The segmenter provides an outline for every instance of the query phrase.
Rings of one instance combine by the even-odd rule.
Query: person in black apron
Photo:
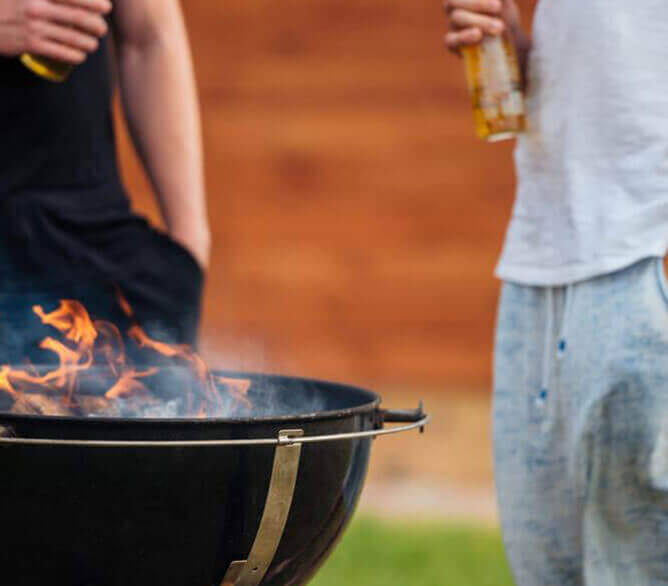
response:
[[[41,0],[3,0],[0,9],[0,363],[19,364],[27,358],[37,364],[56,360],[55,354],[39,349],[39,341],[55,331],[41,323],[32,306],[41,305],[47,312],[56,308],[62,298],[81,301],[93,318],[113,321],[124,331],[130,322],[118,303],[119,290],[133,308],[135,318],[151,336],[165,342],[195,344],[200,314],[200,304],[207,254],[208,228],[205,217],[198,116],[186,41],[176,0],[118,0],[110,16],[108,0]],[[115,29],[121,88],[132,129],[166,215],[169,233],[161,233],[132,212],[118,173],[111,109],[110,42],[106,36],[105,20]],[[42,79],[21,64],[19,54],[38,49],[47,55],[76,64],[67,81],[59,84]],[[161,36],[153,34],[162,26],[176,48],[185,47],[185,58],[176,59],[159,44]],[[150,116],[173,119],[164,137],[147,118],[147,99],[153,99]],[[172,83],[170,96],[185,95],[187,99],[154,99]],[[24,31],[30,32],[24,44],[21,40]],[[192,183],[186,194],[185,181]]]

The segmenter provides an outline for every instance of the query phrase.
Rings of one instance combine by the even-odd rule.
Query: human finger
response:
[[[98,48],[99,44],[98,38],[94,35],[88,34],[73,28],[56,24],[48,21],[37,21],[32,26],[32,32],[48,40],[53,41],[71,48],[80,50],[90,54]]]
[[[104,18],[100,15],[90,11],[80,8],[75,8],[68,5],[51,2],[40,2],[35,4],[32,16],[39,19],[61,24],[101,37],[107,33],[108,27]]]
[[[68,5],[72,7],[100,14],[108,14],[112,9],[112,2],[109,0],[51,0],[51,2],[55,3]]]
[[[72,48],[54,41],[36,35],[28,39],[28,51],[32,54],[51,58],[58,61],[75,65],[81,64],[86,58],[86,53],[81,50]]]
[[[505,25],[501,19],[492,17],[469,11],[461,9],[455,9],[450,16],[452,26],[457,29],[478,28],[484,32],[489,34],[496,35],[501,34],[505,29]]]
[[[460,53],[461,48],[478,44],[483,39],[484,33],[478,28],[475,27],[458,31],[453,31],[446,34],[445,39],[445,43],[448,49],[456,54]]]
[[[501,0],[444,0],[443,4],[446,12],[450,13],[457,9],[469,10],[468,11],[494,15],[501,14],[503,6]]]

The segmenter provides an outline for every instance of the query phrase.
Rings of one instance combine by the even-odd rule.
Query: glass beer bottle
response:
[[[521,86],[521,79],[516,50],[513,42],[499,36],[486,36],[479,45],[464,48],[462,52],[464,57],[468,83],[472,99],[476,132],[482,138],[490,142],[502,140],[514,137],[526,129],[526,121],[524,99]]]
[[[51,81],[58,82],[63,82],[67,79],[74,66],[46,57],[33,55],[26,53],[20,56],[21,61],[25,66],[36,74]]]

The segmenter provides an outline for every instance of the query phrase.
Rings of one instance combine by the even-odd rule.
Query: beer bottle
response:
[[[514,44],[511,40],[498,36],[486,36],[480,44],[462,49],[465,63],[468,84],[472,99],[475,125],[478,136],[490,142],[511,138],[525,130],[526,122],[524,99],[521,86],[521,79],[516,50]]]
[[[63,82],[67,79],[73,68],[72,65],[46,57],[26,53],[20,56],[21,61],[25,66],[36,74],[51,81],[58,82]]]

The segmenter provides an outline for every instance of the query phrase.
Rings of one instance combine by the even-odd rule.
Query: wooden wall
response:
[[[510,144],[487,145],[475,139],[461,63],[446,53],[442,41],[445,25],[439,0],[188,0],[183,3],[192,41],[203,110],[209,201],[215,244],[205,303],[203,341],[207,358],[215,365],[269,370],[367,383],[395,383],[444,388],[449,385],[488,385],[493,327],[498,284],[491,276],[510,211],[514,182]],[[127,182],[139,209],[157,218],[150,193],[124,136],[120,143]]]

